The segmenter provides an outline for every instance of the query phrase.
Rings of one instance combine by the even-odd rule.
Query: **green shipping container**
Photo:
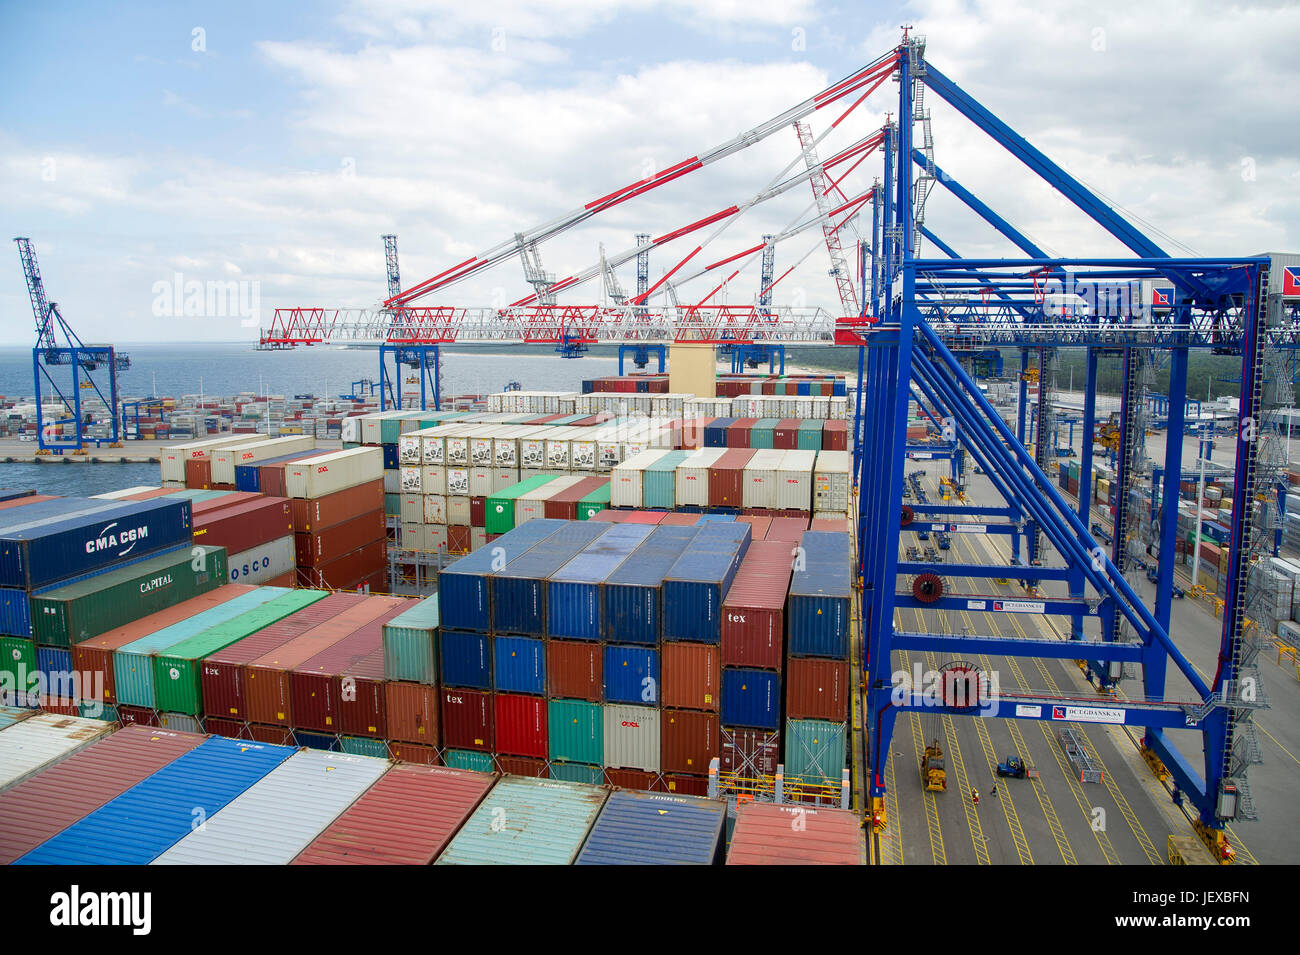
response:
[[[754,449],[772,449],[774,445],[774,432],[779,423],[780,419],[770,418],[758,419],[750,431],[750,439],[749,448]]]
[[[491,754],[473,751],[453,750],[447,750],[444,755],[443,762],[449,768],[487,772],[495,772],[495,766]]]
[[[418,602],[409,610],[388,621],[382,628],[385,674],[387,680],[406,681],[432,685],[437,682],[437,634],[440,621],[438,595],[433,595]]]
[[[785,770],[787,779],[798,777],[811,784],[839,787],[846,764],[846,724],[815,720],[801,720],[794,719],[786,721],[785,755]]]
[[[385,514],[389,516],[400,515],[401,511],[400,506],[401,498],[401,494],[393,494],[385,493]]]
[[[599,785],[604,783],[604,772],[601,766],[566,762],[556,762],[551,764],[550,771],[550,778],[554,780]]]
[[[601,705],[590,702],[560,699],[548,701],[549,759],[580,763],[601,764],[603,757],[603,714]]]
[[[35,644],[31,639],[13,636],[0,636],[0,678],[5,681],[4,688],[24,692],[32,689],[37,671]],[[26,686],[19,680],[20,673],[26,682]]]
[[[577,516],[579,520],[588,520],[595,514],[609,507],[611,492],[611,485],[607,484],[592,492],[578,502],[577,507]]]
[[[822,440],[823,422],[819,419],[806,419],[800,422],[797,437],[797,449],[818,451],[822,450]]]
[[[389,758],[388,744],[382,740],[370,738],[347,736],[342,736],[340,740],[340,750],[344,753],[355,755],[375,757],[385,759]]]
[[[42,645],[69,647],[224,585],[228,579],[226,550],[220,547],[206,548],[200,557],[188,547],[113,571],[30,597],[34,639]]]
[[[153,671],[156,709],[195,715],[203,712],[200,667],[203,659],[305,608],[329,595],[328,591],[300,589],[290,591],[264,604],[168,648],[153,658]]]
[[[539,474],[503,489],[487,498],[485,509],[485,530],[488,535],[506,533],[515,527],[515,501],[519,496],[554,480],[560,475],[552,474]]]
[[[118,722],[118,715],[116,706],[106,704],[96,701],[83,701],[79,706],[79,715],[84,718],[101,720],[108,722]]]
[[[671,451],[642,471],[642,483],[643,507],[651,509],[662,508],[671,510],[675,507],[676,467],[693,451]]]

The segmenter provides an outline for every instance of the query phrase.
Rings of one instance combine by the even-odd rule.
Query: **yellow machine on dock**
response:
[[[946,771],[944,765],[944,754],[937,739],[924,751],[921,763],[921,773],[923,788],[927,791],[941,792],[946,790]]]

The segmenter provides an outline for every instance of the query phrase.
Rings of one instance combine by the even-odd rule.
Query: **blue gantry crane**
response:
[[[439,345],[433,344],[394,342],[386,340],[380,344],[380,380],[378,389],[381,411],[391,406],[399,409],[402,403],[401,368],[406,367],[418,373],[420,387],[420,409],[426,411],[431,394],[435,410],[440,410],[441,396],[441,358]],[[381,237],[384,241],[388,298],[400,294],[401,288],[396,234],[386,234]],[[389,366],[390,355],[394,365],[394,370],[390,375]]]
[[[87,443],[99,443],[104,439],[87,435],[93,420],[82,399],[82,391],[93,391],[107,411],[101,423],[109,428],[108,440],[113,447],[120,446],[119,437],[117,372],[130,367],[130,358],[110,345],[86,345],[61,314],[56,303],[48,301],[33,244],[29,237],[15,237],[35,318],[36,340],[32,353],[35,394],[38,454],[84,453]],[[45,416],[47,399],[54,399],[62,407],[57,418],[48,421]]]

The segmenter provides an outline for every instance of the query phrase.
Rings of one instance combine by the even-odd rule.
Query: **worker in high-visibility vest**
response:
[[[979,803],[979,793],[977,789],[971,789],[971,796],[973,804],[977,806]]]

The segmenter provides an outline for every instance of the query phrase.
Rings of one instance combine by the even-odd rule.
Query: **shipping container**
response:
[[[32,595],[31,604],[34,638],[37,643],[54,646],[70,646],[224,585],[227,579],[226,551],[218,546],[196,555],[186,548],[175,550],[65,586]]]
[[[450,749],[459,749],[490,753],[495,749],[494,705],[491,693],[459,688],[444,688],[441,695],[441,729],[443,744]]]
[[[603,646],[584,641],[548,640],[546,646],[547,695],[553,698],[584,700],[599,703],[603,698]]]
[[[39,710],[24,707],[0,705],[0,732],[15,724],[38,714]]]
[[[641,506],[648,508],[662,508],[670,510],[676,506],[676,468],[691,455],[688,451],[669,451],[647,466],[642,473],[642,499]]]
[[[609,525],[586,522],[562,522],[557,530],[488,578],[491,610],[491,629],[497,633],[545,636],[547,622],[545,602],[547,578],[610,529]]]
[[[239,553],[293,533],[293,524],[289,500],[282,498],[258,498],[219,510],[197,513],[194,518],[194,540],[196,544],[213,547],[224,547],[228,553]]]
[[[297,571],[297,585],[303,587],[331,589],[337,590],[352,589],[366,585],[375,588],[385,587],[387,578],[386,565],[387,539],[379,539],[336,559],[311,567],[299,567]]]
[[[662,589],[663,617],[663,641],[686,640],[713,643],[719,643],[722,618],[722,602],[749,547],[751,529],[748,524],[709,522],[704,525],[687,545],[664,578]]]
[[[818,656],[841,660],[848,659],[849,623],[851,591],[851,542],[848,534],[809,531],[802,536],[798,565],[792,575],[787,617],[788,651],[791,656]]]
[[[295,555],[298,567],[312,567],[323,566],[386,536],[385,516],[382,509],[376,509],[343,521],[329,528],[295,534]]]
[[[846,722],[849,714],[850,678],[848,662],[815,658],[792,658],[787,661],[785,676],[786,688],[786,719],[817,719],[839,723]]]
[[[663,772],[703,774],[708,772],[711,760],[720,756],[720,723],[716,713],[681,709],[663,708],[662,713],[661,768]]]
[[[495,751],[500,754],[546,759],[548,754],[548,703],[543,697],[520,694],[497,692],[494,697],[494,707]]]
[[[481,752],[447,749],[443,762],[446,767],[466,771],[471,771],[486,774],[492,774],[496,772],[495,760],[489,753]],[[411,747],[411,749],[423,750],[429,748],[423,747]],[[436,765],[436,759],[430,759],[429,765]]]
[[[777,470],[772,505],[776,510],[810,512],[812,505],[814,464],[818,455],[812,450],[801,449],[785,452]]]
[[[460,631],[443,629],[440,634],[441,683],[445,686],[465,687],[486,690],[491,688],[493,675],[492,668],[493,639],[485,633],[474,631]]]
[[[755,508],[767,509],[775,507],[774,500],[777,471],[786,452],[781,450],[755,450],[745,467],[743,481],[742,507]]]
[[[771,729],[779,727],[781,712],[781,677],[779,673],[765,670],[724,667],[722,673],[722,693],[721,712],[723,725],[732,726]]]
[[[748,802],[738,807],[727,858],[727,865],[866,865],[864,831],[856,814],[845,810],[788,806],[768,803]]]
[[[659,704],[660,667],[659,650],[643,646],[610,645],[605,646],[603,667],[604,689],[604,701],[610,703],[626,703]]]
[[[98,741],[113,731],[115,725],[98,720],[47,713],[38,714],[9,726],[4,732],[0,732],[0,790],[4,790],[22,782],[47,767]]]
[[[338,452],[288,464],[285,470],[286,492],[292,498],[316,499],[342,490],[382,479],[384,467],[382,450],[374,447],[363,447]]]
[[[744,506],[745,468],[757,452],[746,448],[733,448],[728,450],[708,467],[708,498],[706,503],[712,507],[721,507],[738,508]]]
[[[609,483],[605,482],[590,492],[577,503],[577,519],[582,520],[588,520],[595,514],[609,507],[611,488]]]
[[[727,809],[725,802],[674,795],[621,791],[610,794],[575,863],[581,865],[720,865],[724,855]]]
[[[236,468],[298,452],[309,452],[315,449],[315,437],[303,435],[269,439],[261,438],[245,444],[233,444],[209,451],[212,484],[236,486],[237,482]]]
[[[584,477],[578,482],[550,496],[545,503],[545,517],[552,519],[571,520],[579,519],[578,506],[581,501],[593,492],[609,486],[609,477]]]
[[[296,568],[294,537],[290,534],[236,554],[230,554],[227,559],[230,582],[257,585],[271,584],[277,578],[287,575],[294,575]]]
[[[377,479],[309,500],[295,499],[290,501],[295,533],[309,533],[326,529],[356,516],[383,508],[384,504],[383,479]]]
[[[287,865],[390,768],[386,759],[309,750],[296,753],[241,793],[221,811],[159,855],[153,865]]]
[[[809,527],[809,522],[806,518],[792,517],[773,517],[764,538],[765,541],[782,541],[791,544],[790,552],[792,557],[794,556],[794,546],[800,543],[803,534]]]
[[[846,765],[846,724],[817,720],[792,719],[786,720],[784,754],[787,779],[839,788]]]
[[[721,661],[723,665],[780,669],[784,658],[784,608],[794,563],[790,543],[764,540],[751,544],[724,601],[721,634]]]
[[[427,684],[423,684],[388,681],[385,685],[387,732],[390,739],[402,742],[438,746],[440,739],[439,727],[440,695],[438,688]]]
[[[439,602],[436,594],[418,602],[383,626],[383,645],[385,653],[385,676],[391,680],[403,680],[429,684],[437,683],[437,635],[439,624]]]
[[[293,754],[291,748],[211,737],[16,860],[20,864],[101,864],[136,865],[149,863],[194,830],[197,809],[208,824],[238,796]]]
[[[208,460],[212,452],[219,448],[251,443],[259,440],[264,441],[268,438],[252,435],[230,435],[220,438],[206,439],[162,448],[160,453],[161,469],[161,481],[166,482],[183,482],[185,478],[185,463],[190,460]]]
[[[497,539],[492,548],[484,548],[458,560],[441,570],[439,574],[439,590],[442,600],[440,608],[443,628],[487,632],[490,627],[488,580],[491,572],[502,569],[557,532],[566,523],[543,519],[534,521]]]
[[[603,614],[603,584],[611,575],[615,574],[625,561],[634,559],[638,547],[652,534],[652,526],[625,524],[610,528],[550,576],[547,583],[547,635],[553,637],[599,641],[605,630]]]
[[[493,689],[499,691],[544,695],[546,690],[545,653],[543,640],[525,637],[499,636],[493,638]]]
[[[527,478],[487,497],[485,507],[484,526],[489,534],[502,534],[514,529],[516,516],[515,502],[522,496],[555,480],[560,475],[552,474],[539,474]]]
[[[671,452],[663,449],[652,449],[634,455],[613,468],[610,477],[611,494],[610,503],[612,507],[623,507],[640,508],[643,504],[643,473],[651,466],[667,456]]]
[[[678,464],[675,471],[676,484],[675,489],[676,507],[705,507],[709,505],[709,491],[708,487],[711,467],[726,453],[726,449],[718,447],[706,447],[694,452]]]
[[[604,581],[604,639],[614,642],[658,645],[662,629],[660,592],[664,579],[699,531],[694,527],[656,527],[636,551],[636,560],[627,561]]]
[[[292,860],[294,865],[425,865],[432,863],[454,837],[496,781],[492,775],[438,767],[396,765],[373,785]]]
[[[305,460],[328,452],[315,449],[282,454],[272,458],[248,464],[235,464],[235,485],[237,490],[245,492],[263,493],[274,496],[286,496],[284,492],[284,466],[292,461]]]
[[[719,648],[708,644],[686,643],[665,643],[662,648],[662,673],[661,694],[663,706],[717,712],[719,708],[719,694],[721,682]]]
[[[440,857],[436,864],[523,864],[528,865],[571,864],[577,856],[609,792],[605,787],[512,776],[507,776],[496,784]]]
[[[779,731],[765,730],[743,727],[732,727],[722,726],[721,733],[720,767],[723,772],[734,773],[743,778],[755,779],[766,776],[773,776],[781,762],[780,754],[781,738]]]
[[[612,704],[603,706],[603,765],[608,767],[638,769],[653,772],[661,772],[661,711],[654,707]]]

